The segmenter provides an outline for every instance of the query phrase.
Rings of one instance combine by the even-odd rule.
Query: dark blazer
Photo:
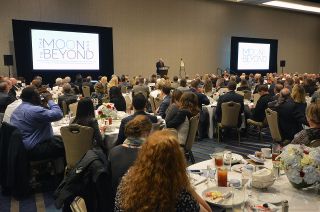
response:
[[[177,129],[182,123],[184,123],[186,117],[188,117],[189,120],[192,116],[191,112],[189,110],[183,109],[179,109],[177,113],[169,120],[166,120],[166,124],[167,128],[173,128]]]
[[[202,105],[205,104],[203,105],[208,105],[210,104],[210,100],[208,98],[205,94],[199,93],[193,88],[190,89],[190,90],[197,95],[198,99],[198,106],[201,111],[202,109]]]
[[[253,111],[252,115],[252,119],[255,121],[259,122],[263,122],[266,116],[265,115],[265,109],[269,108],[268,107],[268,103],[272,101],[273,100],[271,95],[270,94],[266,94],[262,96],[261,96],[257,102],[256,106]]]
[[[230,91],[225,94],[219,97],[217,104],[215,116],[216,116],[216,119],[220,124],[222,116],[222,111],[221,104],[225,102],[229,102],[232,101],[238,103],[240,103],[241,106],[238,121],[238,125],[240,126],[242,121],[241,118],[241,113],[243,113],[244,109],[244,97],[241,95],[234,92],[236,91]]]
[[[118,138],[116,142],[116,145],[119,145],[123,143],[126,138],[125,133],[125,126],[127,123],[135,118],[135,116],[140,115],[144,115],[148,116],[148,117],[152,123],[157,123],[157,117],[146,113],[147,112],[141,111],[136,111],[134,114],[127,117],[121,120],[121,122],[119,130]]]
[[[62,110],[63,106],[62,108],[62,102],[65,101],[68,109],[69,104],[71,104],[77,102],[77,96],[71,93],[67,93],[63,95],[58,97],[58,104]],[[69,112],[69,109],[68,110]]]
[[[166,96],[161,103],[159,107],[158,113],[164,120],[166,116],[166,112],[170,104],[171,98],[170,96]]]
[[[290,98],[285,100],[284,101],[284,102],[278,105],[274,108],[273,109],[278,112],[278,116],[280,132],[283,140],[292,140],[294,137],[294,135],[302,130],[302,124],[303,124],[307,125],[307,121],[305,115],[305,113],[306,103],[296,103]]]
[[[0,92],[0,113],[4,113],[8,105],[12,103],[15,99],[7,94],[8,93]]]

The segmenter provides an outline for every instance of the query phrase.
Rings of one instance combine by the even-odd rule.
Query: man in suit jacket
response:
[[[65,101],[67,106],[67,110],[69,111],[69,107],[68,109],[69,104],[71,104],[77,102],[77,97],[76,95],[72,93],[71,85],[69,83],[65,83],[63,86],[63,95],[59,96],[58,99],[58,105],[59,105],[61,109],[63,109],[62,102]]]
[[[240,127],[242,119],[241,118],[241,113],[243,113],[244,109],[244,98],[242,95],[238,94],[235,92],[236,88],[236,82],[232,81],[231,80],[228,84],[228,89],[229,91],[225,94],[219,97],[217,104],[216,110],[215,114],[217,122],[221,123],[222,113],[222,109],[221,107],[222,103],[232,101],[240,104],[241,106],[239,115],[238,120],[238,124]]]
[[[161,91],[161,95],[163,98],[163,99],[160,105],[158,111],[158,113],[164,120],[166,116],[166,111],[170,104],[171,99],[170,95],[170,91],[171,91],[170,87],[166,86],[163,86]]]
[[[121,122],[119,130],[118,138],[116,142],[116,145],[119,145],[123,143],[126,138],[125,133],[125,126],[129,121],[134,119],[135,116],[140,115],[144,115],[148,116],[148,117],[152,123],[157,123],[157,117],[146,113],[145,110],[147,102],[147,100],[143,94],[138,94],[134,96],[133,95],[133,99],[132,104],[135,111],[134,114],[127,117],[121,120]]]
[[[149,96],[149,87],[145,85],[144,84],[144,78],[142,77],[140,77],[138,81],[139,81],[139,84],[138,85],[134,85],[132,90],[132,94],[133,96],[139,93],[143,94],[147,99]]]
[[[16,98],[12,98],[14,97],[8,95],[8,93],[10,89],[7,81],[1,81],[0,84],[0,113],[4,113],[8,105],[12,103],[15,99]]]
[[[258,89],[258,93],[260,94],[260,97],[255,107],[252,112],[252,120],[256,121],[257,122],[263,122],[266,116],[265,115],[265,109],[269,108],[268,107],[268,103],[272,101],[272,96],[269,94],[268,89],[268,85],[266,84],[262,84],[264,85],[260,85]]]
[[[280,96],[280,92],[283,88],[283,85],[279,83],[277,83],[274,88],[274,93],[273,100],[278,100],[279,96]]]

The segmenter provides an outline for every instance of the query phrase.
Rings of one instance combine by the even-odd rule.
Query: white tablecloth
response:
[[[299,190],[294,188],[290,183],[285,175],[281,175],[275,182],[272,186],[265,191],[252,188],[252,196],[258,198],[259,195],[263,193],[270,193],[278,195],[281,200],[288,200],[289,204],[289,211],[305,212],[308,211],[313,212],[320,211],[320,195],[316,194],[315,190],[312,189],[308,190]],[[193,170],[206,169],[208,164],[214,164],[213,160],[208,160],[189,166],[188,169]],[[195,188],[196,192],[201,196],[203,191],[209,187],[217,186],[212,182],[208,184],[204,183],[199,184]],[[241,179],[241,174],[236,172],[230,171],[232,172],[228,172],[228,180],[233,179]],[[272,164],[271,160],[267,160],[265,164],[266,167],[271,168]]]

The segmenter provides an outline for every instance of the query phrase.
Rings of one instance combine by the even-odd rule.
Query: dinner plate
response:
[[[231,170],[237,172],[242,173],[243,167],[244,169],[245,164],[235,164],[237,165],[233,165],[231,168]]]
[[[232,159],[231,164],[235,164],[240,162],[243,158],[244,157],[240,155],[235,153],[232,153]],[[226,161],[225,159],[224,161]]]
[[[230,197],[225,200],[222,200],[221,202],[221,198],[216,199],[214,200],[208,197],[206,197],[206,193],[209,192],[217,191],[222,193],[223,194],[224,194],[233,190],[232,189],[231,187],[210,187],[212,188],[208,188],[203,191],[202,194],[203,199],[212,204],[221,206],[226,208],[230,208],[234,205],[238,205],[244,202],[244,196],[243,192],[234,189],[234,197]]]
[[[263,159],[256,157],[253,155],[248,155],[249,158],[254,161],[254,162],[263,164],[265,161],[265,159]]]
[[[259,193],[257,199],[262,202],[266,203],[270,203],[275,204],[280,203],[282,200],[279,195],[271,193]]]

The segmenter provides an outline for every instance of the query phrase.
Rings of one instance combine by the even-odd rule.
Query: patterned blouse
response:
[[[176,205],[176,212],[198,212],[200,211],[200,207],[197,201],[193,198],[191,194],[185,190],[179,194],[178,199]],[[121,212],[126,211],[120,208],[120,195],[118,191],[115,200],[115,207],[114,211],[117,212]],[[121,184],[120,185],[121,187]]]
[[[292,140],[291,144],[302,144],[307,145],[312,141],[318,139],[320,139],[320,129],[318,128],[308,128],[310,129],[305,129],[301,131],[295,135],[293,140]]]

